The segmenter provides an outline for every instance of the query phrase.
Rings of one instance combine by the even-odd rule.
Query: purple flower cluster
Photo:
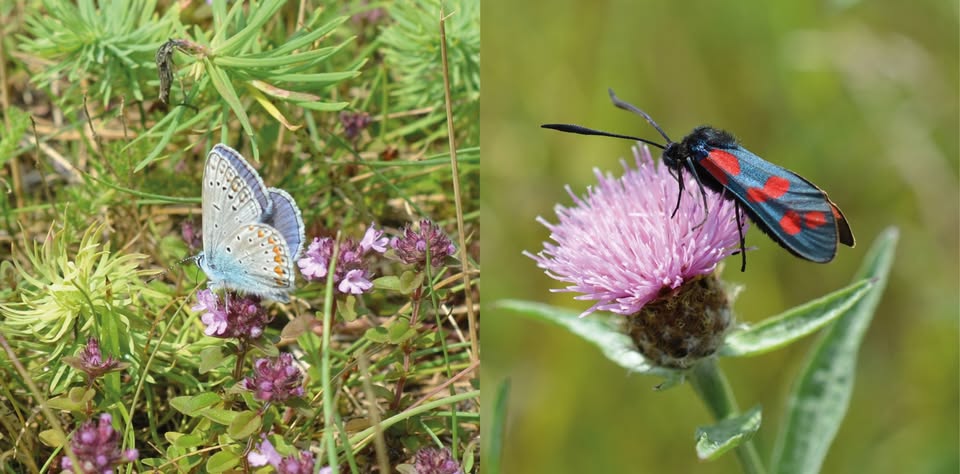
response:
[[[435,267],[440,266],[445,258],[456,253],[456,248],[441,228],[425,219],[420,221],[419,230],[414,230],[411,226],[403,229],[400,237],[394,237],[390,243],[398,258],[404,263],[417,265],[425,268],[429,250],[430,263]]]
[[[387,238],[372,223],[359,243],[349,238],[341,242],[337,261],[334,269],[333,280],[339,292],[345,294],[362,294],[373,287],[372,274],[364,257],[371,251],[382,253],[386,250]],[[325,282],[328,275],[328,270],[334,247],[334,239],[327,237],[322,238],[314,238],[303,256],[298,262],[301,273],[307,281],[318,281]]]
[[[305,450],[285,457],[279,454],[274,447],[264,435],[261,435],[263,440],[257,447],[248,454],[247,458],[252,467],[260,467],[269,464],[280,474],[313,474],[315,462],[314,455],[310,452]],[[330,468],[321,468],[319,473],[330,472]]]
[[[72,449],[81,465],[74,467],[71,460],[65,456],[61,459],[61,469],[70,472],[88,474],[104,474],[113,473],[116,467],[123,463],[135,461],[138,457],[137,449],[120,450],[120,439],[119,434],[112,426],[112,417],[108,414],[102,414],[98,421],[88,420],[74,433],[70,441]]]
[[[104,358],[99,347],[99,341],[95,338],[88,338],[88,343],[76,357],[64,357],[63,361],[75,369],[85,372],[90,379],[99,377],[109,372],[126,368],[130,364],[121,362],[110,356]]]
[[[255,296],[241,296],[234,294],[228,294],[227,304],[223,304],[216,293],[208,288],[197,293],[197,304],[191,308],[195,311],[205,311],[200,320],[207,326],[204,333],[209,336],[223,338],[235,338],[256,339],[262,335],[265,327],[272,319],[266,311],[260,304],[260,299]]]
[[[426,447],[419,450],[414,457],[414,467],[417,474],[464,474],[463,470],[457,461],[453,459],[451,452],[447,448],[439,449],[431,447]]]
[[[343,111],[339,113],[339,118],[344,128],[344,134],[346,138],[352,141],[358,137],[361,131],[367,127],[371,121],[369,114],[365,112],[355,112]]]
[[[264,402],[282,402],[292,397],[299,397],[304,395],[303,377],[299,368],[295,366],[293,356],[289,353],[283,353],[274,359],[262,358],[255,361],[253,376],[245,378],[240,384],[241,388],[253,391],[255,398]]]
[[[550,230],[553,243],[545,242],[543,250],[535,255],[525,252],[551,277],[571,285],[557,291],[582,293],[577,299],[598,301],[582,315],[599,310],[609,311],[624,315],[636,314],[646,304],[679,288],[684,282],[713,272],[719,262],[737,251],[739,240],[733,202],[712,191],[707,193],[708,208],[704,210],[698,184],[688,173],[678,212],[671,216],[677,201],[678,182],[663,162],[654,164],[648,148],[633,148],[637,169],[630,169],[624,161],[625,174],[619,178],[594,170],[599,186],[589,189],[585,198],[578,197],[567,187],[575,205],[569,208],[557,205],[555,209],[560,222],[553,224],[537,219]]]

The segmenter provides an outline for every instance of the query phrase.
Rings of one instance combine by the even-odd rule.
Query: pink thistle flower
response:
[[[703,209],[699,186],[689,173],[685,173],[685,189],[676,216],[671,216],[677,200],[678,184],[670,169],[661,162],[653,163],[648,147],[633,148],[637,169],[632,169],[621,159],[626,174],[617,178],[594,169],[599,185],[588,189],[586,197],[581,199],[566,187],[575,204],[571,207],[555,206],[559,222],[554,224],[538,217],[538,221],[550,229],[552,242],[544,242],[544,249],[535,255],[523,252],[551,277],[570,285],[557,291],[581,293],[576,299],[597,301],[580,316],[600,310],[633,316],[645,305],[680,288],[684,283],[714,271],[721,260],[737,252],[739,243],[734,202],[707,190],[707,209]]]

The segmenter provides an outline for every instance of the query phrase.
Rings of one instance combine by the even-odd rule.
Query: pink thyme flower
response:
[[[439,449],[431,447],[426,447],[419,450],[414,457],[414,467],[417,474],[463,474],[463,470],[459,464],[452,456],[451,452],[447,448]]]
[[[255,339],[262,335],[265,327],[272,319],[266,311],[260,304],[260,299],[255,296],[240,296],[234,293],[228,293],[227,301],[229,305],[222,303],[216,293],[209,289],[198,291],[197,296],[198,304],[191,308],[195,311],[205,311],[200,320],[206,325],[204,333],[208,336],[223,338],[238,338]]]
[[[558,205],[554,208],[560,222],[552,224],[538,216],[538,221],[550,229],[553,242],[545,242],[543,250],[536,255],[526,252],[548,276],[571,285],[557,291],[582,293],[576,299],[597,301],[580,316],[600,310],[626,315],[635,314],[646,304],[680,287],[685,281],[713,272],[719,262],[737,251],[739,242],[733,202],[706,189],[708,209],[705,221],[703,203],[698,185],[690,173],[683,173],[686,180],[678,212],[671,218],[677,199],[678,185],[676,179],[662,162],[654,164],[648,148],[633,148],[637,169],[631,169],[621,160],[626,173],[620,178],[594,170],[599,186],[588,188],[586,198],[578,197],[567,187],[575,205],[568,208]]]
[[[289,353],[281,353],[278,357],[273,359],[263,358],[256,360],[254,364],[254,373],[252,377],[247,377],[240,383],[240,387],[254,392],[254,397],[265,402],[282,402],[291,397],[300,397],[305,393],[302,386],[303,378],[301,371],[294,363],[293,356]]]
[[[439,267],[446,257],[455,254],[456,248],[440,227],[429,220],[424,219],[419,222],[419,229],[415,230],[410,226],[403,229],[400,237],[394,237],[390,242],[395,251],[398,258],[404,263],[425,266],[428,252],[429,250],[431,266]]]
[[[247,458],[252,467],[258,467],[270,464],[279,474],[312,474],[314,470],[315,461],[312,453],[306,450],[285,457],[279,454],[270,442],[265,435],[261,435],[263,441],[253,450],[248,454]]]
[[[82,424],[72,437],[70,443],[80,465],[75,468],[68,456],[64,456],[61,460],[61,469],[69,472],[89,474],[95,473],[100,474],[113,473],[119,464],[135,461],[138,457],[138,452],[135,448],[121,451],[119,432],[115,431],[112,425],[112,417],[108,414],[101,414],[98,421],[89,420]]]
[[[119,361],[111,356],[103,357],[98,339],[90,337],[86,345],[77,356],[68,356],[63,358],[63,361],[72,367],[85,373],[91,381],[96,378],[110,372],[127,368],[130,364]]]
[[[374,223],[371,223],[360,242],[347,238],[342,241],[339,249],[338,260],[335,266],[333,280],[339,292],[345,294],[362,294],[373,287],[372,279],[373,275],[369,268],[369,263],[366,256],[372,252],[382,253],[386,250],[387,238],[383,236],[383,231],[376,229]],[[327,237],[313,239],[303,256],[297,262],[302,275],[309,281],[318,281],[325,282],[328,275],[328,267],[333,254],[334,244],[334,239]]]

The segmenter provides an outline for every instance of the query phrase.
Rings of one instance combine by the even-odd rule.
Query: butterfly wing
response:
[[[224,243],[220,252],[212,255],[208,259],[208,265],[214,268],[215,273],[225,275],[223,279],[211,283],[211,288],[226,287],[245,293],[253,294],[283,302],[289,301],[288,293],[294,289],[295,280],[294,265],[294,258],[286,241],[277,229],[267,224],[253,223],[239,227]]]
[[[276,188],[269,188],[268,193],[273,204],[272,211],[263,221],[277,229],[284,238],[290,250],[291,258],[295,259],[299,257],[304,239],[304,225],[301,213],[294,200],[287,192]]]
[[[246,160],[241,154],[232,148],[221,143],[214,146],[210,153],[217,155],[231,165],[237,174],[246,184],[253,194],[254,197],[265,213],[271,210],[272,203],[267,194],[268,190],[259,174]]]
[[[736,145],[724,148],[713,148],[699,162],[725,189],[732,193],[755,223],[774,240],[796,256],[822,264],[833,259],[836,253],[838,241],[853,247],[854,238],[847,222],[837,206],[831,202],[825,192],[799,175],[764,160],[740,146]]]

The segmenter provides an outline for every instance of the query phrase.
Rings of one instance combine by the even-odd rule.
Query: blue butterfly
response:
[[[216,144],[208,155],[203,175],[202,206],[203,251],[196,257],[197,264],[208,276],[210,289],[226,288],[283,302],[289,301],[288,293],[294,289],[295,277],[295,260],[299,257],[304,239],[304,226],[300,211],[292,197],[281,189],[267,188],[258,173],[238,152],[223,144]]]

